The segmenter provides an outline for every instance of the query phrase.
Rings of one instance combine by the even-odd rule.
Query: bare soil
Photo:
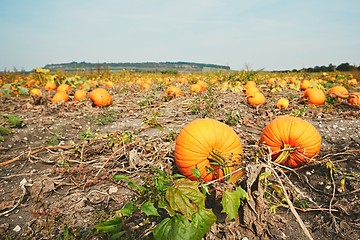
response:
[[[0,98],[0,114],[13,113],[23,118],[23,128],[14,128],[0,145],[0,162],[14,160],[0,168],[0,239],[64,239],[65,233],[71,232],[73,237],[79,239],[99,239],[91,230],[92,226],[111,217],[131,196],[131,190],[114,182],[112,178],[117,173],[125,174],[136,181],[149,177],[150,167],[160,168],[169,173],[177,172],[172,159],[176,135],[185,124],[196,118],[209,117],[229,124],[239,134],[245,151],[244,161],[255,168],[249,167],[243,185],[249,189],[256,211],[248,204],[242,207],[240,220],[230,221],[223,216],[216,196],[209,196],[208,204],[218,216],[218,220],[204,239],[307,239],[297,219],[275,188],[264,187],[255,177],[266,169],[255,163],[254,150],[263,128],[273,119],[281,115],[297,115],[307,120],[317,128],[323,139],[322,149],[317,161],[296,170],[281,170],[279,175],[288,191],[299,216],[314,239],[360,239],[360,167],[360,109],[344,103],[329,103],[319,107],[311,107],[294,97],[287,110],[279,110],[274,107],[275,101],[271,95],[267,96],[267,102],[258,108],[247,106],[243,93],[223,92],[211,90],[198,97],[185,92],[183,97],[165,100],[163,89],[148,91],[133,89],[125,91],[119,87],[112,90],[113,105],[107,108],[96,108],[88,101],[53,104],[48,101],[46,96],[39,102],[28,96]],[[136,235],[137,238],[151,239],[151,234],[144,236]],[[268,180],[276,184],[277,179],[272,175]],[[296,94],[295,91],[280,94]]]

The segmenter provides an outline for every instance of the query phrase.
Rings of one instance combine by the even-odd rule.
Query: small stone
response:
[[[18,225],[15,227],[14,227],[13,231],[17,232],[21,231],[21,227]]]

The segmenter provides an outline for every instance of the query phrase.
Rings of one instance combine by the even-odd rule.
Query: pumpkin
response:
[[[258,142],[259,145],[264,145],[270,148],[272,158],[276,163],[293,168],[302,166],[318,155],[320,151],[322,139],[319,133],[315,127],[307,121],[297,117],[286,116],[277,118],[269,123],[264,129]]]
[[[276,106],[277,106],[278,109],[286,109],[288,107],[289,103],[288,99],[284,98],[280,98],[277,102]]]
[[[302,97],[304,99],[310,104],[316,105],[320,105],[324,104],[326,99],[326,95],[324,93],[321,89],[310,88],[308,89],[307,89],[303,92]]]
[[[48,81],[45,85],[45,87],[44,87],[46,91],[52,91],[57,89],[57,87],[56,83],[52,81]]]
[[[208,85],[205,81],[199,80],[197,81],[199,82],[195,83],[201,86],[201,91],[205,91],[208,87]]]
[[[252,86],[248,87],[245,91],[245,95],[247,96],[252,95],[257,92],[261,92],[260,91],[256,86]]]
[[[176,139],[174,155],[175,159],[175,163],[181,174],[182,174],[192,180],[197,180],[198,178],[194,175],[194,171],[198,170],[200,174],[200,179],[206,182],[225,177],[225,181],[229,179],[232,172],[240,165],[242,153],[243,152],[241,143],[239,138],[233,129],[227,125],[214,119],[196,119],[183,127]]]
[[[146,83],[143,83],[140,87],[141,90],[147,91],[151,90],[151,86],[150,83],[144,82]]]
[[[360,107],[360,92],[354,92],[350,94],[349,93],[348,102],[349,104],[355,106]]]
[[[191,92],[198,93],[202,92],[202,89],[201,85],[197,84],[192,84],[190,87]]]
[[[112,104],[112,98],[110,94],[106,89],[102,88],[97,88],[91,91],[89,96],[91,101],[93,102],[95,106],[102,107],[108,106]]]
[[[266,99],[264,95],[260,92],[255,92],[254,94],[247,96],[247,101],[250,105],[255,106],[259,106],[263,104],[264,102],[265,104]]]
[[[62,84],[57,87],[57,92],[63,92],[70,93],[71,91],[71,86],[67,84]]]
[[[66,92],[60,91],[61,92],[56,92],[54,96],[52,97],[51,102],[56,103],[63,102],[67,102],[69,100],[69,96]]]
[[[182,92],[181,89],[175,86],[171,86],[167,88],[166,91],[166,95],[171,98],[178,96],[182,96]]]
[[[253,81],[247,81],[245,85],[244,84],[244,88],[245,90],[251,87],[256,87],[256,83]]]
[[[328,95],[333,96],[340,98],[347,98],[349,93],[348,94],[348,90],[345,87],[341,86],[335,86],[331,87],[328,91]]]
[[[112,81],[106,81],[105,83],[105,87],[110,88],[114,88],[115,85],[114,84]]]
[[[74,96],[74,100],[79,101],[85,99],[87,96],[87,92],[84,90],[80,90],[82,89],[75,91]]]
[[[34,88],[30,90],[30,95],[33,96],[41,96],[42,94],[41,90],[37,88]]]
[[[308,80],[303,80],[300,85],[300,89],[303,90],[305,90],[309,88],[310,86],[310,81]]]

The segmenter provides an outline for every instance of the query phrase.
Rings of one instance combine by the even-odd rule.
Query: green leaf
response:
[[[266,171],[260,174],[259,179],[259,181],[263,181],[264,180],[271,175],[271,171],[269,170]]]
[[[223,194],[221,203],[223,208],[222,211],[222,212],[227,214],[230,221],[231,220],[238,218],[237,217],[238,210],[240,206],[240,193],[236,191],[225,191]]]
[[[97,230],[103,232],[109,233],[113,233],[119,231],[120,231],[123,226],[123,222],[121,218],[117,216],[114,216],[114,217],[110,219],[95,226],[93,227]]]
[[[158,207],[161,208],[165,209],[171,217],[175,215],[176,212],[171,208],[169,204],[164,198],[165,197],[161,197],[158,202]]]
[[[2,136],[10,134],[11,130],[10,129],[3,126],[0,126],[0,136]]]
[[[170,218],[166,218],[159,223],[152,232],[153,232],[154,238],[156,240],[170,239],[173,240],[195,240],[199,239],[200,240],[202,238],[195,238],[195,235],[196,229],[185,216],[178,214],[174,215],[176,216]]]
[[[143,203],[141,207],[141,211],[147,215],[148,216],[160,216],[160,215],[157,210],[154,206],[154,203],[153,203],[149,201],[148,201],[144,203]]]
[[[128,177],[124,175],[123,175],[118,174],[114,176],[113,179],[118,182],[121,181],[126,181],[128,182],[128,186],[132,187],[137,189],[142,193],[147,190],[147,188],[138,184],[133,181]]]
[[[26,88],[20,86],[18,87],[19,91],[19,94],[22,95],[29,95],[29,90],[30,89]]]
[[[236,188],[236,191],[240,193],[240,198],[241,200],[245,200],[247,201],[249,200],[249,196],[247,192],[241,187],[240,186]]]
[[[225,191],[222,197],[222,199],[221,203],[223,208],[222,212],[226,213],[228,216],[230,221],[231,220],[236,219],[239,207],[240,207],[241,201],[242,200],[247,200],[249,199],[248,195],[246,191],[240,187],[239,187],[234,191]]]
[[[184,179],[179,179],[175,180],[174,185],[169,187],[166,192],[165,197],[169,204],[172,209],[181,213],[191,220],[193,214],[197,212],[199,208],[205,208],[205,195],[200,192],[198,186],[198,182],[190,180],[186,178],[182,178]]]
[[[6,115],[2,115],[6,118],[6,121],[4,121],[12,127],[23,127],[23,123],[22,119],[18,116],[13,114],[4,114]]]
[[[202,239],[203,236],[209,231],[211,227],[216,221],[216,216],[211,209],[199,209],[199,212],[193,215],[192,225],[193,225],[196,230],[195,235],[195,239]]]
[[[133,201],[129,201],[131,202],[126,203],[121,209],[116,212],[120,214],[122,215],[120,216],[129,216],[131,215],[138,210],[138,209]]]
[[[191,173],[197,178],[200,178],[201,177],[201,173],[199,169],[195,168],[193,169],[191,169]]]

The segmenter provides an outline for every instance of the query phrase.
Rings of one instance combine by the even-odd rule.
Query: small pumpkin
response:
[[[308,88],[310,89],[307,89],[303,92],[302,97],[304,99],[310,104],[316,105],[320,105],[324,104],[326,100],[326,96],[322,90],[320,89],[312,88]]]
[[[288,107],[289,103],[288,99],[284,98],[280,98],[280,100],[279,98],[276,105],[278,109],[286,109]]]
[[[247,96],[252,95],[257,92],[261,92],[260,91],[256,86],[252,86],[248,87],[245,91],[245,95]]]
[[[75,91],[74,96],[74,100],[79,101],[80,101],[87,98],[87,92],[84,90],[80,89],[80,90]]]
[[[30,95],[33,96],[41,96],[42,94],[41,90],[37,88],[34,88],[30,90]]]
[[[63,92],[70,93],[71,91],[71,86],[67,84],[62,84],[57,87],[57,92]]]
[[[195,93],[199,93],[202,92],[202,87],[198,84],[192,84],[190,87],[190,91]]]
[[[231,174],[241,164],[242,146],[239,137],[231,127],[223,123],[213,119],[197,119],[184,126],[177,137],[176,141],[174,154],[175,158],[175,163],[181,174],[182,174],[192,180],[197,180],[197,176],[194,175],[194,171],[198,171],[200,174],[200,179],[206,182],[221,178],[225,175]],[[230,179],[228,175],[225,179],[226,180]]]
[[[248,80],[244,86],[244,88],[245,90],[251,87],[256,87],[256,82],[250,80],[249,82]]]
[[[89,96],[91,101],[93,102],[95,106],[102,107],[108,106],[112,104],[112,98],[110,94],[106,89],[102,88],[97,88],[91,91]]]
[[[60,91],[61,92],[56,92],[53,97],[52,96],[51,102],[56,103],[63,102],[67,102],[69,100],[69,96],[66,92]]]
[[[105,83],[105,87],[110,88],[114,88],[115,85],[114,82],[110,81],[106,81]]]
[[[333,96],[340,98],[347,98],[349,94],[347,89],[345,87],[341,86],[335,86],[331,87],[328,91],[328,95]]]
[[[306,80],[303,80],[300,84],[300,88],[301,90],[305,90],[309,88],[311,84],[310,81],[305,79]]]
[[[297,117],[287,116],[277,118],[269,123],[264,129],[258,142],[259,145],[264,145],[270,148],[271,152],[271,156],[274,161],[275,162],[292,168],[299,167],[307,163],[318,155],[320,151],[322,142],[320,134],[314,126],[305,120]]]
[[[205,81],[201,80],[198,80],[196,84],[200,85],[201,87],[201,91],[205,91],[208,87],[208,85]]]
[[[167,88],[166,91],[166,95],[171,98],[178,96],[182,96],[182,92],[181,89],[175,86],[171,86]]]
[[[45,85],[45,87],[44,87],[46,91],[52,91],[57,89],[57,87],[56,83],[52,81],[48,81]]]
[[[266,99],[264,95],[260,92],[255,92],[254,94],[247,96],[247,101],[250,105],[255,106],[259,106],[266,102]]]
[[[360,107],[360,92],[354,92],[350,94],[349,93],[348,102],[349,104],[355,106]]]

